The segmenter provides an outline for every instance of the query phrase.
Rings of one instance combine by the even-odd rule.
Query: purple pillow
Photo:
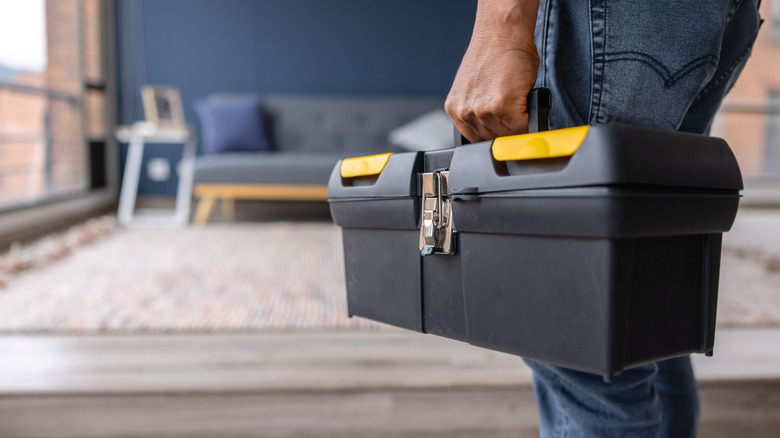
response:
[[[217,103],[206,100],[196,101],[195,108],[201,122],[206,153],[217,153],[233,151],[254,151],[259,152],[272,150],[265,125],[262,108],[262,102],[258,99],[242,99]]]

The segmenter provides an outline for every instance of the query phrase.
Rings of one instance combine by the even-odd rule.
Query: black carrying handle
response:
[[[551,90],[547,88],[533,88],[527,98],[527,110],[529,117],[529,133],[545,131],[549,129],[548,119],[551,106]],[[455,127],[454,130],[456,146],[468,144],[470,143]]]

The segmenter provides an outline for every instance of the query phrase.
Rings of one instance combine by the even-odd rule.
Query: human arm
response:
[[[497,137],[527,132],[528,126],[527,103],[526,99],[536,80],[539,61],[537,50],[533,40],[539,0],[479,0],[472,39],[459,68],[444,106],[460,132],[471,142],[493,139]]]

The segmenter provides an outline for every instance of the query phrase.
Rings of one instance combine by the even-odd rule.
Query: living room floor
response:
[[[432,336],[421,335],[346,316],[339,230],[328,222],[215,223],[202,228],[167,229],[149,228],[117,229],[73,249],[67,255],[10,276],[0,294],[0,402],[0,437],[276,437],[343,436],[412,437],[539,436],[529,371],[519,358]],[[741,212],[733,232],[726,235],[715,357],[694,356],[702,397],[702,436],[779,436],[780,428],[780,313],[778,306],[778,255],[770,243],[779,214],[760,210]]]

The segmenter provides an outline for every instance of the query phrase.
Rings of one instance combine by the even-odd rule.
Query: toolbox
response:
[[[609,123],[525,134],[440,151],[399,153],[344,159],[335,166],[329,182],[328,195],[332,217],[342,229],[349,314],[600,375],[606,380],[632,366],[690,353],[713,353],[722,232],[729,231],[737,211],[743,181],[735,158],[725,140],[707,136]]]

